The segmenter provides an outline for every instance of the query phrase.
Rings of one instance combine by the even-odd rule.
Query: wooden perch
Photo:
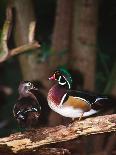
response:
[[[80,121],[76,121],[71,124],[67,125],[69,126],[64,126],[62,125],[51,128],[50,127],[46,128],[35,129],[22,133],[16,133],[4,138],[0,138],[0,153],[5,151],[9,152],[13,154],[14,153],[23,152],[28,151],[26,152],[32,151],[38,149],[40,149],[40,147],[45,147],[47,143],[48,146],[53,143],[55,143],[72,140],[77,138],[80,136],[86,136],[91,134],[95,134],[107,132],[116,131],[116,114],[112,114],[114,115],[109,115],[94,117],[88,118],[84,120]]]
[[[37,155],[71,155],[70,151],[66,149],[60,148],[42,148],[36,151],[37,153]]]
[[[35,49],[40,47],[39,43],[38,42],[34,40],[35,29],[35,25],[36,25],[35,21],[32,21],[29,26],[28,43],[24,45],[22,45],[13,49],[9,50],[8,45],[8,40],[11,33],[12,21],[12,7],[8,7],[6,13],[6,22],[5,20],[4,25],[3,27],[1,39],[0,44],[0,62],[2,62],[8,59],[13,56],[21,53],[27,51]]]

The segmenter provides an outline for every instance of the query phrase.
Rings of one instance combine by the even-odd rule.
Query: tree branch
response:
[[[10,21],[8,21],[6,20],[3,27],[1,39],[0,44],[1,44],[0,47],[0,62],[4,61],[7,57],[8,55],[8,50],[9,52],[7,44],[7,39],[9,31],[10,25],[11,24]]]
[[[70,154],[69,150],[61,148],[42,148],[38,150],[37,149],[37,153],[40,155],[71,155],[71,152]]]
[[[23,45],[13,49],[8,53],[10,53],[10,57],[20,54],[26,51],[32,50],[37,48],[40,47],[40,46],[37,41],[33,41],[33,42]]]
[[[8,137],[4,138],[0,138],[0,152],[4,152],[4,150],[10,152],[14,153],[21,152],[36,150],[36,149],[41,147],[45,147],[46,144],[50,144],[55,143],[72,140],[79,137],[80,136],[84,135],[86,136],[91,134],[95,134],[107,132],[116,131],[116,114],[112,114],[114,115],[109,115],[94,117],[88,118],[82,121],[76,121],[71,124],[67,125],[69,126],[64,126],[62,125],[51,128],[45,128],[35,129],[22,133],[17,133],[13,134]]]
[[[4,23],[2,33],[1,39],[0,54],[0,62],[1,62],[5,61],[13,56],[21,53],[27,51],[35,49],[40,47],[39,43],[38,42],[34,40],[35,29],[35,25],[36,25],[35,21],[32,21],[29,26],[29,30],[28,39],[29,37],[28,41],[30,42],[26,43],[28,44],[22,45],[13,49],[9,50],[8,45],[8,40],[10,35],[11,35],[12,19],[12,7],[8,6],[6,13],[6,21]]]
[[[33,42],[35,35],[34,36],[35,32],[34,34],[35,30],[36,22],[34,21],[32,21],[29,26],[29,31],[28,40],[30,43]]]

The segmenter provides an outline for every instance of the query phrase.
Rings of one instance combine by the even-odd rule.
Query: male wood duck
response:
[[[109,98],[104,96],[100,96],[87,92],[81,91],[71,90],[72,79],[70,73],[66,70],[62,68],[56,70],[53,74],[48,80],[57,81],[57,83],[53,85],[51,89],[49,90],[47,100],[48,100],[48,104],[52,110],[58,113],[63,116],[73,118],[71,119],[78,118],[79,118],[79,121],[82,117],[86,117],[94,114],[98,112],[103,109],[104,109],[105,106],[110,105],[110,100]]]
[[[14,106],[13,111],[14,116],[20,125],[21,127],[28,128],[34,127],[38,122],[39,117],[41,112],[41,108],[40,104],[37,99],[36,96],[30,91],[38,91],[38,90],[34,85],[32,82],[26,81],[22,81],[20,84],[18,89],[19,93],[19,97],[17,102]]]

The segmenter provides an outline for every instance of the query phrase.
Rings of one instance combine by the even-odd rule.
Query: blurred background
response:
[[[66,67],[70,72],[73,78],[73,89],[87,90],[93,92],[110,95],[114,97],[116,96],[116,19],[116,0],[41,0],[0,0],[0,46],[1,46],[3,38],[2,39],[3,25],[6,19],[6,11],[9,6],[12,8],[12,26],[11,33],[8,39],[8,52],[16,47],[29,43],[28,42],[29,25],[31,21],[36,21],[35,39],[40,43],[41,47],[33,50],[29,50],[25,52],[1,61],[0,66],[0,137],[7,136],[12,133],[17,132],[22,130],[17,123],[13,116],[12,109],[18,98],[18,86],[21,80],[38,80],[42,85],[41,91],[45,98],[52,84],[47,80],[50,74],[59,66]],[[72,154],[86,155],[87,154],[111,155],[116,154],[116,137],[115,133],[106,134],[84,137],[69,143],[64,146],[70,150]],[[49,110],[48,105],[45,103],[45,109],[47,109],[48,113],[42,115],[43,119],[38,123],[38,127],[45,126],[54,126],[68,122],[69,120]],[[0,61],[6,53],[0,47]],[[115,109],[108,112],[110,114],[115,112]],[[46,120],[44,122],[44,115]]]

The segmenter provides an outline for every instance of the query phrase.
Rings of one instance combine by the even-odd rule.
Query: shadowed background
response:
[[[0,131],[0,137],[6,136],[12,133],[23,130],[18,125],[14,118],[13,119],[12,109],[18,97],[18,86],[21,80],[38,80],[42,85],[41,91],[43,96],[46,97],[47,93],[51,86],[51,84],[47,79],[57,66],[63,66],[68,69],[73,77],[73,89],[77,89],[86,90],[103,94],[111,95],[115,97],[116,95],[116,42],[116,19],[116,2],[112,0],[103,0],[99,1],[93,0],[55,0],[37,0],[33,1],[29,0],[16,1],[12,0],[1,0],[0,5],[0,40],[2,37],[2,32],[3,24],[6,18],[6,9],[10,4],[13,8],[13,27],[11,35],[8,41],[8,45],[10,49],[28,42],[28,29],[30,21],[36,20],[35,40],[36,38],[42,46],[38,49],[29,51],[25,53],[11,58],[4,62],[0,63]],[[116,139],[113,133],[111,134],[105,134],[87,137],[83,138],[79,141],[75,141],[73,146],[69,143],[68,145],[73,154],[104,154],[114,154],[113,150],[116,145]],[[45,105],[45,110],[48,110],[47,116],[42,115],[42,119],[38,123],[38,127],[43,126],[54,126],[65,123],[71,120],[62,117],[55,113],[50,111],[46,103]],[[109,113],[115,113],[115,109],[108,112]],[[47,118],[47,121],[43,120]]]

